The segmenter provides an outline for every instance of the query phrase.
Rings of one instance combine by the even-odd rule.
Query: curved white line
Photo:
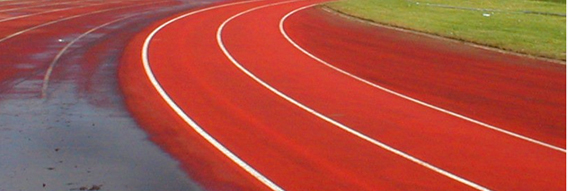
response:
[[[4,19],[0,19],[0,22],[4,22],[12,20],[24,18],[39,15],[53,12],[57,12],[61,11],[74,9],[79,8],[89,7],[94,6],[106,4],[115,4],[113,3],[97,3],[95,4],[83,5],[79,6],[63,8],[56,9],[40,12],[24,15],[17,16],[13,17],[9,17]]]
[[[2,13],[10,11],[14,11],[18,10],[34,8],[45,7],[57,5],[68,4],[76,3],[77,2],[82,2],[80,1],[72,1],[68,2],[62,2],[51,4],[44,4],[36,5],[25,7],[21,7],[6,9],[0,9],[0,13]]]
[[[25,1],[23,2],[19,0],[7,0],[3,2],[11,2],[13,3],[0,4],[0,7],[5,6],[19,5],[26,4],[36,3],[38,2],[30,1]],[[42,1],[38,1],[41,2],[48,1],[46,0],[40,0]],[[18,2],[13,2],[11,1],[16,1]]]
[[[8,2],[17,1],[19,0],[0,0],[0,3],[4,2]],[[1,3],[0,5],[2,5]]]
[[[566,150],[531,138],[520,135],[497,127],[490,125],[468,117],[450,111],[427,103],[411,97],[402,94],[392,90],[388,89],[359,77],[338,68],[315,56],[304,49],[297,44],[289,37],[285,31],[283,26],[286,19],[291,15],[297,12],[307,8],[315,6],[316,5],[311,5],[302,7],[290,12],[286,15],[280,20],[280,30],[283,36],[295,47],[299,50],[313,59],[339,72],[371,86],[379,89],[394,95],[400,97],[418,104],[450,115],[470,122],[493,130],[499,132],[533,143],[546,147],[559,151],[566,153]]]
[[[306,106],[281,92],[256,76],[239,63],[228,51],[224,45],[222,37],[222,33],[225,26],[233,19],[250,12],[260,9],[285,3],[293,2],[297,0],[275,3],[257,7],[250,9],[235,15],[226,20],[218,29],[217,34],[217,41],[220,48],[229,60],[239,69],[255,81],[275,94],[300,108],[312,114],[325,121],[330,123],[351,134],[381,148],[400,156],[408,160],[435,172],[471,187],[478,190],[489,191],[489,189],[465,179],[444,170],[419,159],[394,148],[388,145],[376,140],[353,129],[330,118]]]
[[[140,6],[156,3],[157,2],[152,2],[148,3],[132,5],[131,5],[119,7],[100,10],[96,11],[72,16],[63,18],[61,19],[55,20],[31,27],[17,32],[4,37],[0,39],[0,43],[30,31],[43,27],[57,23],[68,20],[74,19],[80,17],[96,14],[106,12],[122,9]],[[162,1],[158,3],[162,3],[167,1]]]
[[[139,15],[143,14],[145,13],[139,13],[137,14],[128,16],[114,20],[98,26],[88,31],[77,37],[66,45],[66,46],[62,48],[60,52],[56,55],[50,64],[44,75],[41,92],[41,98],[46,98],[47,96],[47,90],[50,78],[54,68],[60,58],[67,50],[69,48],[76,42],[80,39],[89,34],[101,28],[109,25],[116,22],[129,18]],[[160,1],[158,2],[146,3],[142,4],[127,6],[113,9],[121,9],[129,7],[133,7],[142,6],[149,4],[156,4],[165,3],[168,1]],[[107,11],[109,10],[105,10],[103,11]]]
[[[132,15],[126,16],[103,24],[93,28],[82,34],[74,39],[65,46],[59,52],[54,58],[50,64],[44,76],[43,81],[41,93],[41,98],[46,98],[47,96],[47,90],[51,75],[55,66],[63,54],[76,42],[87,35],[95,31],[112,24],[123,20],[147,13],[148,12],[142,12],[144,13],[139,13]],[[152,4],[166,3],[165,2],[167,1],[163,1],[159,2],[153,2]],[[141,6],[143,5],[139,5],[137,6]]]
[[[247,1],[225,4],[202,9],[185,14],[168,21],[156,28],[146,39],[144,43],[141,56],[142,56],[143,65],[148,78],[154,87],[163,99],[179,116],[201,136],[222,153],[240,167],[269,188],[276,191],[283,191],[283,189],[281,188],[248,164],[233,153],[219,142],[202,128],[194,121],[175,103],[161,86],[155,77],[151,69],[148,57],[148,50],[150,42],[155,35],[166,26],[176,21],[189,16],[206,11],[224,7],[248,3],[259,1],[260,0],[251,0]]]

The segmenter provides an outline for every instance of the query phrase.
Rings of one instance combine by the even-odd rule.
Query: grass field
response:
[[[346,14],[384,24],[433,34],[451,38],[530,55],[561,60],[566,60],[566,0],[477,0],[473,1],[469,0],[341,0],[325,4],[330,8]]]

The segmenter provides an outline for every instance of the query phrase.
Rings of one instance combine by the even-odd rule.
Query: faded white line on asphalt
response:
[[[4,37],[5,38],[0,39],[0,42],[3,42],[7,40],[15,37],[30,31],[43,27],[57,23],[68,20],[74,19],[80,17],[111,11],[115,10],[128,8],[135,7],[143,5],[151,4],[153,3],[144,3],[146,4],[141,4],[124,6],[120,7],[107,9],[101,10],[96,11],[72,16],[56,20],[51,21],[22,30],[9,35]]]
[[[66,10],[70,10],[79,8],[90,7],[100,5],[107,4],[109,3],[98,3],[94,4],[84,5],[79,6],[63,8],[56,9],[40,12],[24,15],[17,16],[0,19],[0,22],[5,22],[7,21],[19,19],[34,16],[44,14],[54,12],[58,12]]]
[[[62,2],[51,4],[44,4],[36,5],[25,7],[19,7],[15,8],[5,9],[0,10],[0,13],[11,11],[15,11],[18,10],[34,8],[45,7],[57,5],[68,4],[76,3],[77,2],[82,2],[80,1],[72,1],[68,2]]]
[[[145,13],[141,13],[133,15],[132,15],[117,19],[98,26],[84,33],[77,37],[66,45],[54,58],[50,64],[44,76],[43,81],[41,93],[41,98],[46,98],[47,96],[47,90],[50,78],[54,68],[57,63],[61,57],[67,50],[69,48],[76,42],[80,39],[89,34],[99,29],[109,25],[129,18],[140,15]],[[168,1],[161,1],[159,2],[154,2],[136,5],[134,6],[143,6],[149,4],[154,4],[165,3]]]
[[[190,127],[217,149],[236,164],[262,183],[271,189],[277,191],[283,191],[283,189],[274,183],[240,158],[224,146],[208,133],[194,121],[175,103],[158,82],[151,69],[148,57],[148,51],[150,42],[155,35],[166,26],[176,21],[189,16],[199,13],[219,8],[236,5],[260,1],[258,0],[253,0],[251,1],[247,1],[225,4],[202,9],[185,14],[168,21],[156,28],[146,39],[144,43],[141,55],[145,71],[149,80],[162,98]]]

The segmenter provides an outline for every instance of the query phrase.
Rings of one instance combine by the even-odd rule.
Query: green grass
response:
[[[560,15],[566,15],[566,0],[560,0],[442,0],[342,0],[326,4],[326,6],[340,12],[379,23],[404,28],[415,30],[451,38],[536,56],[562,60],[566,60],[566,17]]]

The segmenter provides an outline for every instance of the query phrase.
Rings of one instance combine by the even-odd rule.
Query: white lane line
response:
[[[62,8],[56,9],[40,12],[24,15],[17,16],[5,18],[6,19],[0,19],[0,22],[4,22],[19,19],[34,16],[48,13],[64,11],[65,10],[69,10],[87,7],[89,7],[106,4],[115,4],[113,3],[106,3],[102,2],[104,3],[99,3],[84,5],[72,7]]]
[[[30,31],[53,24],[72,19],[85,16],[90,15],[106,12],[122,9],[143,6],[150,4],[162,3],[166,3],[168,1],[162,1],[158,2],[152,2],[141,4],[132,5],[120,7],[101,10],[88,13],[84,14],[76,15],[53,21],[49,22],[29,28],[12,34],[1,39],[0,38],[0,43],[7,40],[15,37]],[[50,77],[52,73],[53,69],[60,58],[67,49],[74,43],[79,39],[75,39],[74,41],[66,45],[56,56],[52,61],[49,66],[44,76],[42,85],[41,94],[41,98],[46,98],[47,94],[47,90],[49,82]]]
[[[149,79],[156,90],[167,104],[195,131],[218,150],[240,167],[243,169],[259,181],[271,189],[277,191],[282,191],[284,190],[237,156],[219,142],[212,136],[209,134],[186,114],[171,98],[161,86],[155,77],[150,66],[148,55],[149,44],[153,37],[161,30],[168,25],[178,20],[195,14],[219,8],[260,1],[258,0],[251,0],[247,1],[219,5],[202,9],[185,14],[168,21],[156,28],[146,39],[144,43],[141,56],[146,74]]]
[[[148,13],[149,12],[142,12],[144,13],[139,13],[132,15],[126,16],[103,24],[93,28],[82,34],[74,39],[65,46],[59,52],[54,58],[50,64],[45,74],[44,75],[42,88],[41,93],[41,98],[47,98],[47,91],[50,78],[54,68],[63,54],[75,43],[82,38],[91,33],[102,28],[117,22],[130,18],[140,15]],[[168,1],[161,1],[159,2],[155,2],[138,5],[136,6],[142,6],[148,4],[156,4],[165,3]]]
[[[295,47],[299,50],[313,59],[339,72],[371,86],[405,99],[426,107],[430,108],[473,123],[493,130],[502,133],[536,144],[552,149],[566,153],[566,150],[528,137],[505,130],[476,120],[456,113],[433,105],[405,95],[373,83],[357,76],[340,69],[315,56],[307,51],[301,47],[290,38],[285,31],[283,26],[286,19],[291,15],[297,12],[307,8],[315,6],[316,5],[310,5],[308,6],[302,7],[291,12],[284,16],[280,21],[280,31],[283,36]]]
[[[68,2],[62,2],[51,4],[44,4],[36,5],[25,7],[21,7],[6,9],[2,9],[1,8],[0,13],[2,13],[10,11],[14,11],[18,10],[34,8],[45,7],[59,5],[66,4],[70,4],[80,2],[82,1],[70,1]]]
[[[22,1],[24,2],[17,0],[9,0],[11,1],[5,0],[7,1],[2,1],[5,2],[11,2],[13,3],[11,3],[1,4],[3,2],[1,2],[0,1],[0,7],[5,6],[18,5],[22,5],[35,3],[44,2],[48,0],[42,0],[38,2],[39,1]],[[12,1],[16,1],[18,2],[13,2]]]
[[[16,32],[1,39],[0,38],[0,43],[25,33],[39,28],[58,23],[64,21],[74,19],[80,17],[96,14],[106,12],[134,7],[151,4],[156,2],[149,2],[151,3],[138,4],[119,7],[100,10],[92,12],[81,14],[63,18],[61,19],[55,20],[38,25]]]
[[[410,155],[403,152],[363,134],[326,116],[306,106],[281,92],[256,76],[239,63],[228,51],[223,43],[222,34],[223,30],[227,23],[236,18],[247,13],[260,9],[272,6],[298,1],[297,0],[283,2],[270,4],[253,8],[232,16],[220,25],[217,32],[217,41],[219,46],[228,59],[239,69],[255,81],[275,94],[295,105],[325,121],[330,123],[351,134],[384,149],[402,157],[417,164],[435,172],[471,187],[478,190],[488,191],[489,189],[470,181],[446,171]]]

